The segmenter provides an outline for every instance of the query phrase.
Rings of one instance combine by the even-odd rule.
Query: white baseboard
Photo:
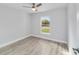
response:
[[[24,40],[23,39],[31,36],[31,34],[27,35],[23,37],[17,39],[9,42],[2,45],[0,45],[0,48],[4,47],[11,44],[16,42],[20,40]]]
[[[24,37],[19,38],[13,41],[11,41],[2,45],[0,45],[0,48],[4,47],[11,44],[16,42],[20,40],[24,40],[22,39],[32,36],[45,39],[50,40],[61,43],[63,43],[67,44],[67,42],[63,41],[61,41],[54,39],[42,36],[32,34],[28,34],[30,35],[27,35]]]
[[[68,44],[66,43],[68,42],[62,41],[55,39],[50,38],[38,35],[31,34],[31,36],[32,36],[45,39],[47,40],[51,40],[56,42]]]

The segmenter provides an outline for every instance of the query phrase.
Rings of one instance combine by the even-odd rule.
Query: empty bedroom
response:
[[[73,43],[70,37],[73,35],[75,36],[75,21],[74,22],[75,18],[74,14],[75,12],[75,7],[74,9],[75,4],[63,3],[0,3],[0,55],[65,55],[74,54],[73,49]],[[71,32],[72,30],[72,34],[70,34]],[[74,39],[73,36],[72,38]],[[72,24],[73,22],[74,24]]]

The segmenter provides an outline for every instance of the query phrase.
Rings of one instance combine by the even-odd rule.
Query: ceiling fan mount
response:
[[[37,8],[43,5],[41,3],[37,4],[36,3],[32,3],[32,6],[22,6],[26,8],[30,8],[34,11],[37,11]]]

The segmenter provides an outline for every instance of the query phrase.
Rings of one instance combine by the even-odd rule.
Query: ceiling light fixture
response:
[[[31,7],[27,6],[22,6],[24,7],[33,9],[31,10],[33,11],[38,11],[38,9],[37,8],[43,5],[40,3],[38,4],[32,3],[32,7],[30,6]]]
[[[36,11],[36,10],[35,6],[32,6],[32,11]]]
[[[32,10],[33,11],[37,11],[35,3],[33,3]]]
[[[37,11],[37,8],[32,8],[32,11]]]

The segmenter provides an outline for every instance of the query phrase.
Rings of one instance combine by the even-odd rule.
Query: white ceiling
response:
[[[34,12],[30,9],[32,8],[26,8],[21,6],[32,6],[32,3],[5,3],[3,4],[9,7],[21,9],[27,11],[29,13],[33,13],[42,12],[52,9],[63,7],[66,7],[68,5],[65,3],[42,3],[42,6],[39,7],[37,12]]]

